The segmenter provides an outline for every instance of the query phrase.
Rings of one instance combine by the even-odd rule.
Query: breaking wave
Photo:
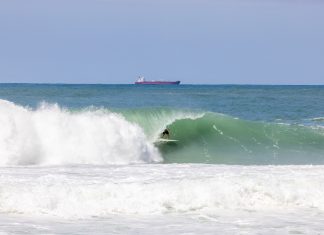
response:
[[[84,164],[122,164],[162,162],[167,163],[195,163],[264,165],[273,164],[324,164],[324,131],[321,127],[248,121],[221,114],[168,109],[164,108],[128,110],[110,110],[95,107],[79,110],[70,110],[54,105],[43,103],[36,110],[20,106],[4,100],[0,100],[0,124],[2,128],[0,135],[0,165],[24,165],[28,164],[41,165]],[[178,142],[162,143],[156,141],[164,128],[168,128],[171,134],[170,138]]]
[[[34,110],[16,105],[15,104],[4,100],[0,100],[0,123],[1,127],[0,138],[0,165],[53,164],[120,164],[139,163],[158,162],[162,160],[158,151],[154,145],[148,141],[142,129],[137,125],[129,122],[121,115],[101,110],[73,112],[61,108],[57,105],[42,104],[38,109]]]
[[[166,162],[191,163],[243,164],[276,164],[280,165],[285,164],[324,164],[324,135],[323,128],[310,126],[312,127],[293,124],[281,124],[261,122],[255,122],[243,120],[220,114],[208,113],[197,119],[185,119],[177,120],[167,126],[172,134],[172,138],[179,140],[177,143],[161,144],[160,149]]]

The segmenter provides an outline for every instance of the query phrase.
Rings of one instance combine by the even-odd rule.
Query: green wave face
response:
[[[226,164],[324,164],[324,137],[323,130],[314,128],[295,125],[288,125],[269,123],[244,121],[227,116],[213,113],[208,113],[197,119],[188,118],[178,119],[166,126],[171,132],[170,138],[179,140],[174,143],[161,143],[157,145],[164,158],[165,163],[203,163]]]
[[[173,123],[178,120],[193,119],[197,119],[204,116],[204,113],[200,113],[189,111],[185,111],[181,110],[181,111],[165,108],[156,108],[152,109],[147,109],[125,110],[121,111],[121,114],[129,121],[137,124],[142,127],[148,138],[150,140],[153,142],[158,138],[160,134],[168,125]]]

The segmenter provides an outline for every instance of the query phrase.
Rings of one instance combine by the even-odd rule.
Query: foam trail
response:
[[[57,105],[42,104],[37,110],[32,110],[4,100],[0,100],[0,124],[2,128],[0,135],[0,165],[49,164],[121,164],[155,162],[162,160],[157,150],[147,139],[142,129],[137,125],[126,121],[125,118],[118,114],[105,112],[101,110],[91,111],[70,112],[61,108]]]

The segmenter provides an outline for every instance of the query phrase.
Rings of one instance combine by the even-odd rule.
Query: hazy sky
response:
[[[0,0],[0,82],[74,83],[133,83],[139,74],[149,79],[180,80],[184,83],[233,84],[251,83],[256,84],[324,84],[324,1],[305,0],[91,0]]]

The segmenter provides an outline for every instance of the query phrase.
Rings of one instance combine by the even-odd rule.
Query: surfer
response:
[[[162,138],[170,139],[169,138],[170,134],[168,129],[166,129],[162,132],[161,137]]]

